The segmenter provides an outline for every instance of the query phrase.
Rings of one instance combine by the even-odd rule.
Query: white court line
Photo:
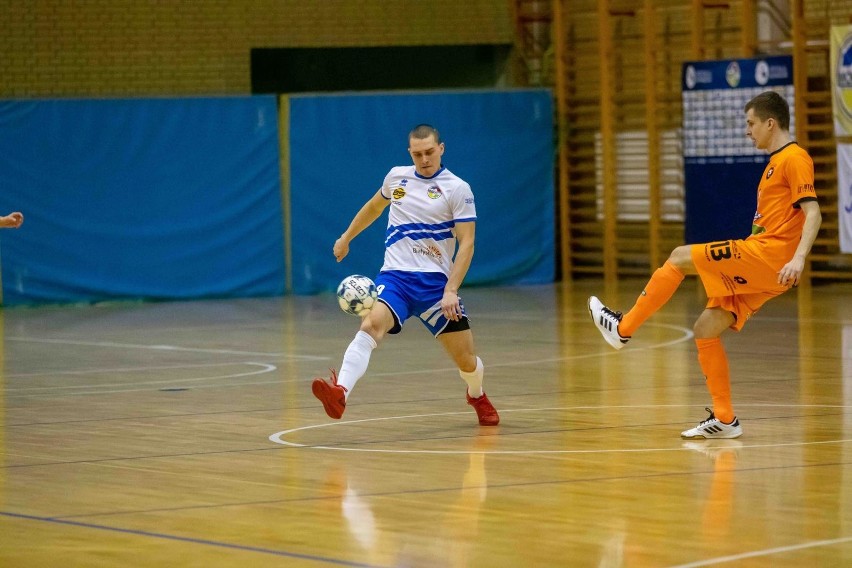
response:
[[[67,397],[74,396],[97,395],[123,393],[142,392],[152,392],[156,388],[144,388],[132,389],[129,388],[125,389],[100,390],[60,393],[20,394],[7,396],[8,399],[25,398],[29,399],[36,398],[49,398],[57,396]],[[281,381],[276,380],[272,381],[237,382],[232,384],[225,384],[219,383],[213,384],[193,385],[190,389],[195,390],[211,388],[241,388],[249,386],[273,384],[280,385]]]
[[[648,350],[662,348],[684,342],[694,337],[694,333],[690,330],[681,326],[665,324],[652,324],[657,327],[664,327],[674,329],[683,333],[683,336],[674,339],[669,341],[631,349],[627,352],[619,352],[615,350],[611,350],[603,353],[600,352],[543,359],[531,361],[526,361],[506,363],[489,364],[488,367],[506,367],[530,364],[534,364],[593,358],[603,356],[609,356],[618,354],[622,356],[632,353]],[[646,323],[644,327],[652,327],[651,324]]]
[[[673,329],[682,332],[682,336],[666,342],[632,348],[626,352],[619,352],[613,349],[579,355],[572,355],[532,360],[520,360],[503,363],[488,363],[487,368],[515,367],[548,363],[554,363],[563,361],[576,360],[618,355],[623,357],[631,353],[666,347],[687,341],[694,337],[694,333],[689,329],[682,326],[663,324],[645,323],[644,327],[663,327]],[[441,373],[457,371],[457,367],[446,367],[442,368],[434,368],[406,371],[370,372],[370,377],[397,376],[422,374]]]
[[[275,365],[263,363],[247,362],[233,363],[228,365],[246,365],[263,367],[263,369],[244,373],[231,373],[224,375],[205,377],[199,377],[184,379],[172,379],[153,381],[134,381],[132,385],[151,385],[169,383],[178,383],[202,381],[210,379],[227,378],[235,378],[266,373],[278,369]],[[128,384],[124,382],[122,383],[115,383],[57,386],[14,388],[7,388],[5,392],[22,392],[52,390],[91,388],[108,387],[125,386]]]
[[[193,348],[164,345],[129,344],[110,342],[89,342],[69,340],[10,336],[5,338],[11,341],[62,344],[101,347],[146,349],[162,351],[172,351],[263,356],[275,357],[282,360],[329,361],[330,357],[321,356],[299,355],[284,353],[250,352],[246,351]],[[610,351],[541,359],[488,364],[490,368],[520,366],[592,358],[615,355],[617,351]],[[635,352],[666,347],[689,340],[695,335],[691,330],[682,326],[649,322],[644,325],[648,327],[660,327],[672,329],[682,332],[682,336],[666,342],[630,349]],[[381,373],[371,373],[372,377],[408,375],[455,371],[456,367],[414,370],[410,371],[393,371]],[[6,375],[10,377],[33,376],[53,374],[65,374],[84,373],[81,371],[64,371],[55,373],[43,373],[32,375]]]
[[[737,561],[746,559],[785,553],[800,550],[846,543],[852,541],[852,537],[844,537],[836,539],[813,541],[796,545],[785,546],[726,556],[713,558],[674,566],[670,568],[695,568]]]
[[[693,451],[682,446],[659,448],[594,449],[582,450],[492,450],[480,451],[458,450],[429,450],[403,449],[397,450],[377,448],[358,448],[338,446],[323,446],[290,442],[283,439],[288,434],[306,430],[370,422],[416,418],[469,414],[468,410],[463,412],[452,412],[395,416],[316,424],[289,429],[272,434],[268,438],[272,443],[293,447],[312,449],[377,453],[416,454],[501,454],[506,455],[529,454],[593,454],[616,453],[644,453],[670,451]],[[691,408],[696,405],[681,404],[679,405],[633,405],[556,407],[513,409],[502,409],[500,413],[581,410],[641,409],[654,408]],[[808,442],[791,442],[760,444],[744,444],[737,448],[771,448],[795,446],[809,446],[851,443],[852,439],[839,439]],[[740,404],[739,407],[764,406],[792,408],[808,407],[827,408],[852,408],[848,405],[787,405],[783,404],[763,405]]]
[[[18,337],[13,336],[5,338],[6,340],[24,342],[74,345],[83,346],[121,348],[146,349],[153,350],[207,353],[240,355],[267,356],[281,358],[289,358],[301,360],[328,360],[328,357],[301,355],[295,355],[284,353],[255,352],[234,350],[196,348],[166,345],[131,344],[110,342],[90,342],[58,339],[36,338]]]
[[[242,361],[236,361],[234,362],[228,362],[197,364],[169,365],[136,367],[89,369],[68,371],[46,371],[34,373],[22,373],[4,374],[6,378],[50,377],[58,375],[84,375],[104,373],[143,372],[173,369],[181,369],[215,367],[246,364]]]
[[[262,369],[243,373],[234,373],[223,375],[204,377],[199,377],[184,379],[172,379],[153,381],[133,382],[131,386],[171,384],[194,382],[218,379],[229,379],[264,374],[278,369],[275,365],[263,363],[243,362],[242,365],[258,366]],[[109,383],[107,384],[97,384],[39,387],[13,388],[6,389],[6,393],[25,393],[35,391],[55,391],[73,389],[111,387],[130,386],[126,383]],[[85,394],[98,394],[112,392],[132,392],[151,389],[119,389],[112,391],[106,391],[100,390],[81,393],[62,393],[63,396]]]

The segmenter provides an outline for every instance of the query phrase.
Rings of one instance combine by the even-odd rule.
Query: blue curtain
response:
[[[161,99],[14,101],[0,102],[0,212],[23,211],[26,220],[20,229],[0,232],[4,304],[93,301],[116,298],[150,298],[165,299],[270,295],[283,293],[284,271],[276,98],[267,97]]]
[[[407,133],[418,123],[428,123],[438,128],[446,145],[443,164],[471,185],[477,205],[476,250],[465,284],[534,284],[552,282],[555,274],[554,163],[552,103],[549,90],[514,90],[409,94],[379,94],[296,96],[290,99],[290,154],[293,250],[293,288],[298,294],[332,290],[343,277],[354,272],[374,276],[382,265],[384,232],[388,220],[385,215],[353,242],[349,257],[339,264],[333,259],[332,246],[359,208],[378,190],[387,172],[392,166],[412,164],[407,151]]]

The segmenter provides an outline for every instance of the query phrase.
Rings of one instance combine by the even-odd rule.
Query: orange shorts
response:
[[[691,254],[693,262],[701,279],[708,297],[707,308],[720,307],[732,313],[736,319],[731,328],[737,331],[741,330],[749,318],[753,316],[766,301],[785,292],[789,287],[777,283],[778,269],[767,263],[761,254],[761,245],[749,240],[729,240],[723,241],[692,245]]]

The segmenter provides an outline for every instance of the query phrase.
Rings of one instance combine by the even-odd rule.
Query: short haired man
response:
[[[745,106],[747,135],[756,147],[769,153],[770,158],[758,185],[757,209],[754,216],[752,234],[746,238],[676,247],[662,267],[656,270],[632,308],[624,315],[607,307],[595,296],[589,297],[588,306],[592,319],[606,341],[616,349],[621,349],[647,318],[661,308],[671,297],[687,274],[698,274],[709,298],[705,309],[693,325],[699,360],[713,404],[709,418],[680,434],[684,438],[738,438],[743,430],[732,408],[728,360],[720,336],[728,328],[739,331],[766,301],[797,285],[821,223],[821,215],[815,192],[813,161],[806,151],[796,144],[789,132],[790,115],[787,101],[773,90],[756,95]]]
[[[332,372],[330,379],[316,378],[312,384],[312,392],[322,403],[327,414],[336,420],[342,416],[350,393],[355,384],[366,372],[372,352],[386,335],[399,333],[408,317],[417,317],[442,345],[458,367],[460,376],[467,384],[466,401],[475,409],[480,425],[490,426],[499,424],[499,415],[482,389],[484,369],[481,359],[475,353],[472,331],[458,292],[473,258],[476,214],[473,194],[468,184],[448,170],[442,162],[445,146],[437,129],[422,123],[410,131],[408,139],[413,166],[394,167],[387,174],[381,187],[359,211],[333,247],[333,254],[339,263],[348,254],[350,242],[377,219],[390,206],[386,235],[384,263],[375,281],[378,291],[378,301],[362,322],[359,331],[345,352],[339,375]]]

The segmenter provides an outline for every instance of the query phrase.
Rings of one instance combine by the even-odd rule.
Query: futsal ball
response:
[[[337,297],[340,308],[346,313],[362,317],[366,316],[370,311],[377,300],[377,289],[375,284],[370,278],[360,275],[350,275],[343,279],[340,283],[337,289]]]

